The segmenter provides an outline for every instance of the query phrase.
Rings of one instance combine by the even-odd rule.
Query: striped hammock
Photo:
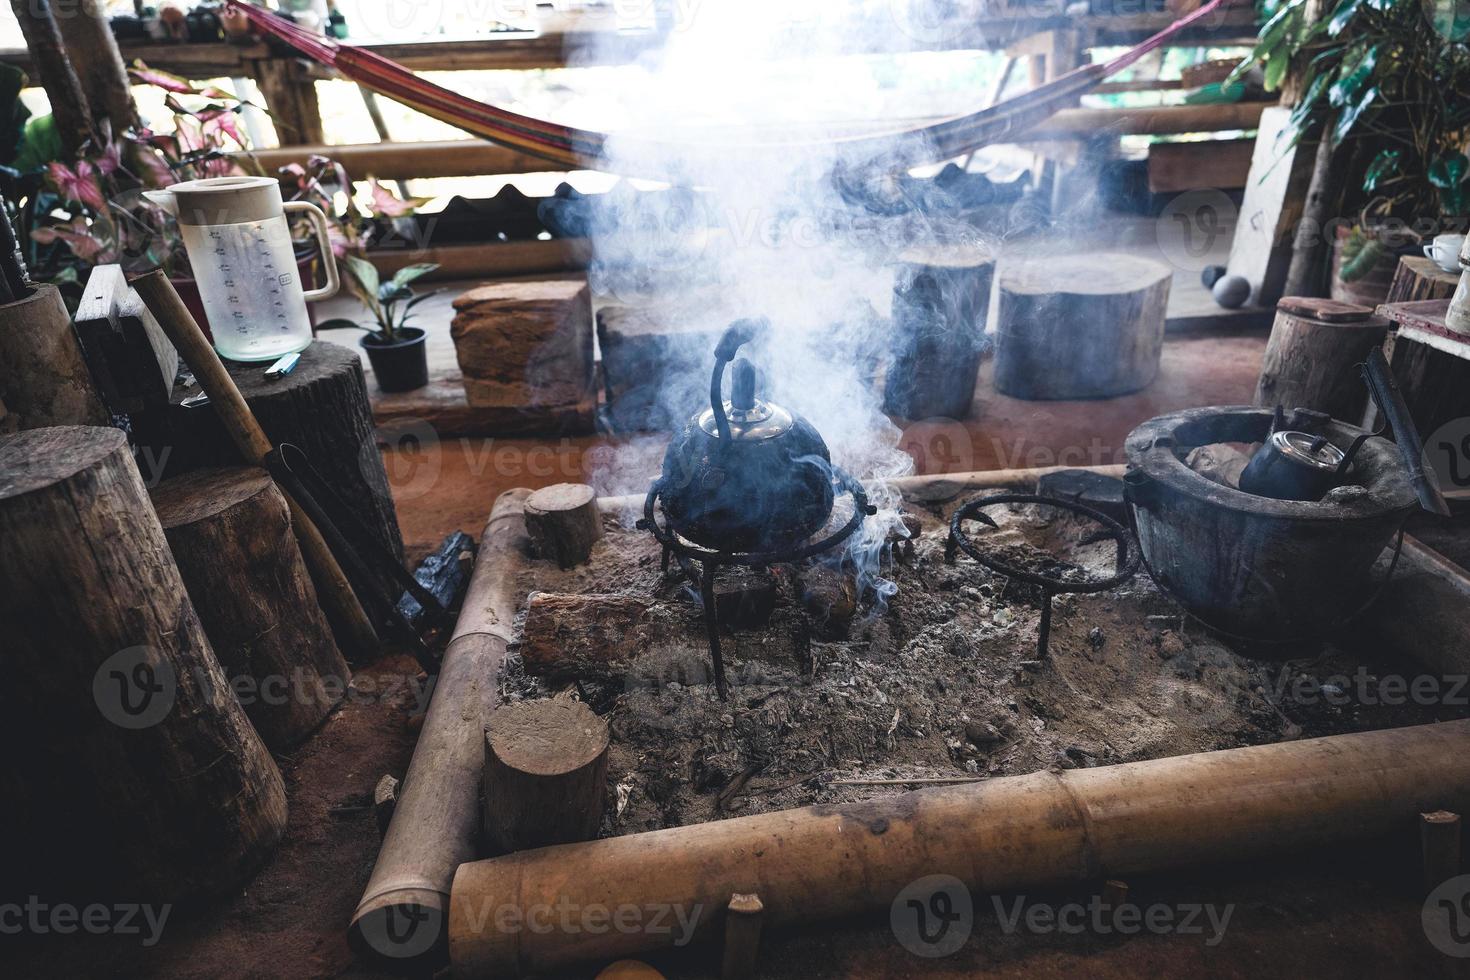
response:
[[[608,134],[553,123],[481,103],[415,75],[411,70],[361,47],[345,45],[302,28],[268,10],[248,4],[235,4],[232,8],[248,17],[256,31],[284,42],[304,56],[329,67],[344,78],[486,140],[539,157],[562,169],[615,169],[606,152]],[[1082,66],[1024,93],[975,112],[915,128],[828,140],[845,159],[879,161],[894,170],[952,159],[991,144],[1015,139],[1102,82],[1165,43],[1170,37],[1200,21],[1228,0],[1213,0],[1109,62]],[[618,157],[645,161],[632,176],[677,179],[678,174],[646,172],[661,160],[688,159],[692,147],[669,145],[662,151],[658,142],[624,136],[618,142]],[[703,152],[787,154],[798,145],[787,139],[743,146],[701,146]]]

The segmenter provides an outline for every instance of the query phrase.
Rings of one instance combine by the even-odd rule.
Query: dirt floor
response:
[[[1417,841],[1408,837],[1283,856],[1269,861],[1130,879],[1129,899],[1140,906],[1211,906],[1231,913],[1222,939],[1196,933],[1007,932],[1006,917],[978,895],[973,934],[956,953],[941,959],[921,959],[897,944],[885,916],[765,938],[760,975],[778,978],[996,975],[1007,977],[1251,976],[1462,977],[1470,960],[1445,957],[1430,945],[1420,924]],[[293,808],[285,841],[261,872],[234,896],[210,905],[173,910],[160,943],[145,948],[137,936],[0,936],[0,966],[16,977],[368,977],[347,946],[343,930],[370,872],[379,841],[370,792],[382,773],[404,774],[424,696],[411,659],[393,655],[357,670],[357,693],[301,750],[281,759]],[[1259,366],[1262,336],[1171,336],[1159,381],[1140,394],[1100,403],[1020,403],[994,395],[985,381],[962,442],[918,440],[932,449],[920,468],[939,472],[1056,462],[1095,463],[1116,461],[1127,431],[1153,414],[1193,405],[1248,403]],[[589,440],[465,440],[389,450],[385,455],[409,552],[417,559],[455,528],[478,534],[495,496],[507,487],[542,485],[581,477],[583,459],[598,442]],[[1047,737],[1028,738],[1003,767],[1046,766],[1075,744],[1087,765],[1160,749],[1158,742],[1107,746],[1097,735],[1113,724],[1106,716],[1093,716],[1085,733],[1075,719],[1042,717],[1027,700],[1064,677],[1037,675],[1028,694],[1016,697],[1016,722],[1042,722]],[[1058,646],[1068,666],[1099,668],[1116,647],[1105,621],[1101,651],[1080,627],[1107,614],[1104,608],[1090,618],[1061,617]],[[651,960],[671,977],[714,977],[719,971],[714,951],[691,948]],[[923,738],[904,731],[903,704],[899,704],[899,736],[926,744],[926,768],[947,764],[966,774],[970,755],[986,773],[995,754],[961,753],[938,762],[941,742],[926,729]],[[1246,712],[1233,737],[1249,740],[1253,729],[1281,734],[1283,722],[1267,713]],[[1004,656],[1019,657],[1029,638],[1017,623],[996,624],[992,607],[990,636],[1012,631]],[[1025,902],[1087,903],[1093,889],[1023,896]],[[883,772],[900,767],[858,749],[856,770]],[[1066,673],[1069,684],[1094,696],[1105,677]],[[1355,725],[1350,719],[1293,718],[1305,730]],[[977,711],[971,717],[982,740],[1006,727]],[[641,805],[633,814],[642,822],[667,820],[665,809]],[[775,782],[765,775],[751,775],[743,799]],[[825,667],[832,676],[858,667],[835,656]],[[955,585],[981,591],[975,610],[995,605],[978,583]],[[1171,725],[1189,723],[1189,705],[1179,705]],[[937,636],[921,645],[948,652],[949,641]],[[1062,458],[1067,447],[1083,447],[1083,458]],[[870,734],[875,748],[886,735],[886,724]],[[908,697],[913,719],[924,714]],[[837,750],[838,764],[855,754]]]

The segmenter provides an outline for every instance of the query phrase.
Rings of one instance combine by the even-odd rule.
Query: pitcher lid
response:
[[[174,197],[174,212],[180,224],[197,225],[230,224],[270,219],[283,214],[279,183],[274,177],[239,175],[185,181],[174,184],[164,189]]]

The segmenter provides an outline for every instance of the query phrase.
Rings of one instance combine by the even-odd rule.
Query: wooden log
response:
[[[607,679],[623,676],[632,662],[648,647],[652,633],[651,602],[638,596],[623,594],[577,594],[538,592],[529,596],[519,651],[528,672],[554,679],[585,678]]]
[[[284,378],[266,379],[262,364],[226,363],[228,373],[271,444],[289,443],[299,447],[347,508],[367,527],[378,544],[402,561],[403,546],[391,492],[378,448],[366,382],[358,355],[350,349],[316,340],[302,354],[297,368]],[[234,445],[215,411],[180,404],[198,389],[180,388],[173,393],[168,419],[167,441],[155,450],[170,452],[164,474],[169,477],[199,467],[236,465],[247,461]]]
[[[488,284],[473,289],[454,299],[455,316],[451,328],[467,400],[472,408],[515,408],[526,412],[556,414],[583,403],[594,394],[592,319],[590,290],[585,281],[572,279]]]
[[[61,144],[65,163],[74,162],[86,144],[100,145],[84,90],[64,46],[49,0],[11,0],[11,5],[31,55],[34,71],[46,93]]]
[[[264,469],[243,467],[199,470],[164,482],[152,492],[152,499],[185,584],[217,656],[248,715],[268,747],[280,751],[297,744],[318,727],[344,695],[351,675],[334,639],[293,535],[286,501]]]
[[[360,953],[403,972],[443,962],[446,950],[446,920],[450,883],[458,865],[475,857],[481,822],[480,792],[484,762],[484,722],[493,708],[518,605],[516,581],[526,540],[522,508],[529,490],[515,489],[498,496],[481,537],[478,557],[456,629],[445,651],[423,727],[380,852],[352,922],[350,937]]]
[[[1003,268],[1000,276],[995,382],[998,392],[1024,399],[1106,398],[1149,386],[1157,375],[1172,272],[1162,263],[1123,254],[1103,254],[1034,259]]]
[[[98,392],[59,291],[50,284],[37,285],[29,296],[0,306],[0,399],[6,410],[0,417],[0,430],[7,431],[61,425],[106,425],[110,418]]]
[[[767,929],[798,928],[814,921],[886,910],[906,885],[937,868],[951,869],[970,889],[1003,892],[1254,858],[1402,831],[1423,811],[1470,805],[1470,720],[1216,751],[1126,764],[1002,777],[835,806],[816,806],[603,839],[467,863],[455,875],[448,918],[450,962],[456,976],[507,976],[558,972],[580,962],[634,955],[688,939],[707,941],[720,935],[721,910],[733,892],[760,891]],[[600,935],[503,927],[539,908],[585,908],[594,902],[610,908],[655,906],[705,910],[684,934],[612,929]],[[504,910],[499,924],[482,910]]]
[[[901,255],[895,274],[890,357],[884,393],[884,412],[907,419],[964,418],[969,415],[985,340],[985,325],[995,261],[987,252],[974,245],[916,247]]]
[[[764,907],[758,895],[753,893],[736,893],[731,896],[726,908],[724,943],[722,954],[721,980],[746,980],[755,976],[760,944]]]
[[[540,489],[532,493],[525,503],[526,526],[536,553],[546,559],[554,561],[562,568],[571,568],[587,561],[595,544],[602,536],[602,524],[595,491],[586,484],[561,483]]]
[[[273,446],[240,389],[162,270],[153,270],[134,279],[134,286],[210,399],[215,436],[210,445],[220,452],[220,440],[233,448],[237,458],[252,465],[263,465]],[[369,657],[379,650],[377,636],[366,613],[321,532],[295,501],[288,498],[293,528],[340,645],[354,656]],[[164,464],[173,446],[165,446]],[[359,364],[358,387],[363,388]]]
[[[0,566],[0,621],[5,624],[5,662],[10,682],[0,694],[0,739],[17,749],[0,770],[0,847],[7,852],[7,886],[29,881],[20,868],[40,872],[45,893],[65,893],[65,886],[85,887],[87,895],[120,894],[132,901],[177,901],[193,896],[230,893],[272,850],[286,826],[287,806],[281,774],[233,696],[185,589],[122,432],[106,427],[56,427],[24,431],[0,440],[0,535],[7,559]]]
[[[596,326],[608,420],[614,431],[677,430],[692,414],[708,406],[708,377],[717,341],[732,318],[714,297],[701,296],[697,300],[669,301],[647,306],[606,305],[597,309]]]
[[[1459,272],[1447,272],[1431,259],[1420,256],[1402,256],[1399,261],[1385,302],[1392,303],[1451,298],[1454,294],[1460,278]]]
[[[1423,878],[1423,886],[1426,891],[1432,891],[1448,880],[1460,875],[1461,859],[1461,819],[1460,814],[1443,810],[1437,810],[1420,814],[1420,832]]]
[[[1381,346],[1390,327],[1387,320],[1374,316],[1370,307],[1340,303],[1333,300],[1286,297],[1279,302],[1253,402],[1261,407],[1309,408],[1355,425],[1361,419],[1369,394],[1357,366],[1363,363],[1370,350]]]
[[[115,37],[110,27],[105,3],[100,0],[77,0],[57,20],[57,26],[87,102],[94,126],[100,132],[108,132],[117,137],[135,127],[138,121],[129,78]]]
[[[486,755],[484,775],[484,823],[487,841],[496,854],[594,839],[600,827],[606,794],[609,735],[608,723],[581,702],[561,697],[534,701],[524,701],[498,707],[486,724]]]

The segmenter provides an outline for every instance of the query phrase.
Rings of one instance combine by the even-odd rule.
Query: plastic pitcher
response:
[[[313,203],[282,201],[278,181],[269,177],[233,176],[181,182],[165,189],[146,191],[144,195],[176,217],[218,353],[224,358],[237,361],[265,361],[305,349],[313,340],[305,302],[328,298],[338,292],[339,278],[328,235],[326,216]],[[286,215],[292,211],[306,212],[313,226],[327,280],[326,286],[303,292]]]

